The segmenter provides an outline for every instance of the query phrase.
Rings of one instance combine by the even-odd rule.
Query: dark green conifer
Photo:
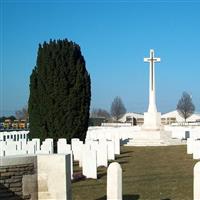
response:
[[[30,88],[29,107],[30,133],[30,137],[38,137],[42,139],[49,137],[56,139],[63,137],[69,140],[74,137],[77,137],[84,141],[88,125],[89,113],[91,94],[90,77],[86,69],[84,57],[82,56],[80,47],[76,44],[67,40],[63,40],[51,41],[48,43],[44,42],[43,45],[39,45],[36,65],[30,77]]]

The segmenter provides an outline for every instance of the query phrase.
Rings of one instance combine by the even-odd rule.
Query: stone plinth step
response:
[[[178,139],[164,140],[142,140],[142,139],[140,140],[136,139],[138,140],[131,139],[133,140],[129,140],[129,142],[124,146],[163,146],[178,145],[184,145],[187,143],[184,141],[182,141]]]
[[[166,146],[169,144],[161,140],[156,140],[158,141],[154,140],[131,140],[125,145],[128,146]]]
[[[158,131],[146,130],[140,130],[142,131],[138,131],[133,134],[131,139],[129,139],[128,144],[127,142],[126,146],[165,146],[176,145],[180,145],[185,144],[185,142],[179,139],[172,139],[171,136],[171,132],[169,131],[162,130]]]

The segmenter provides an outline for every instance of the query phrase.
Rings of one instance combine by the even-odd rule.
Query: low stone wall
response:
[[[25,200],[32,199],[30,194],[24,194],[23,187],[23,178],[27,175],[31,175],[35,174],[36,167],[35,164],[35,158],[33,157],[12,157],[8,158],[1,158],[0,165],[0,199],[9,200]]]

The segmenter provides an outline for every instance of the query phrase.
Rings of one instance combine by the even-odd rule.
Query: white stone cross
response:
[[[148,112],[152,113],[153,112],[157,112],[155,96],[155,72],[154,63],[156,62],[160,62],[160,58],[158,58],[154,57],[154,51],[152,48],[150,51],[150,57],[148,58],[144,58],[144,62],[149,62],[150,64],[149,82],[149,105]]]

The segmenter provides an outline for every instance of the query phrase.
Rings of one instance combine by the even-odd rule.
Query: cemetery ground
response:
[[[192,155],[188,155],[186,151],[186,145],[182,145],[178,146],[152,147],[133,147],[121,146],[121,155],[117,156],[116,161],[121,165],[123,172],[122,171],[123,189],[123,200],[193,200],[193,167],[197,161],[192,159]],[[78,163],[74,163],[74,171],[76,175],[76,178],[80,178],[79,180],[75,180],[72,184],[73,200],[106,200],[106,183],[107,182],[106,167],[98,168],[98,180],[86,179],[81,179],[81,168],[78,167]]]

